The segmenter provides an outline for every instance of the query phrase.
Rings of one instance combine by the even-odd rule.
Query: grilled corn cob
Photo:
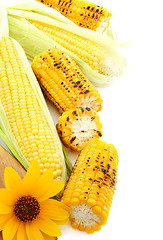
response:
[[[80,70],[76,63],[68,56],[60,50],[56,49],[52,50],[48,50],[36,56],[33,61],[32,66],[34,72],[43,90],[50,100],[51,100],[61,113],[71,108],[80,107],[87,107],[92,108],[97,111],[101,110],[102,104],[102,100],[98,92],[87,78],[83,74]]]
[[[10,134],[11,130],[11,135],[17,147],[20,151],[23,157],[26,168],[32,160],[36,159],[39,163],[41,172],[42,172],[49,168],[53,170],[54,179],[65,181],[65,164],[61,144],[49,112],[39,86],[22,49],[18,43],[13,39],[7,36],[1,38],[0,45],[0,98],[3,110],[5,112],[4,116],[9,124],[10,130],[6,135]],[[2,128],[7,125],[2,124]]]
[[[70,207],[70,221],[73,227],[85,232],[90,233],[100,230],[101,226],[105,224],[108,218],[109,213],[111,206],[116,184],[117,178],[117,170],[118,160],[117,151],[113,145],[99,139],[91,139],[87,144],[80,154],[76,162],[62,197],[63,202]]]
[[[70,32],[62,29],[53,25],[29,19],[26,19],[34,26],[43,32],[52,39],[54,40],[62,46],[75,54],[81,59],[85,62],[94,70],[95,70],[100,73],[107,75],[112,75],[112,71],[109,65],[108,59],[105,53],[103,48],[102,48],[97,44],[90,40]]]
[[[102,136],[102,130],[101,132],[102,126],[99,116],[98,116],[97,112],[89,108],[74,108],[76,109],[71,109],[65,112],[59,117],[57,127],[58,133],[64,145],[72,150],[81,151],[86,144],[90,139],[95,137],[97,138]]]
[[[79,0],[61,0],[57,1],[53,0],[36,0],[43,3],[49,7],[53,8],[57,10],[72,21],[78,25],[85,28],[88,28],[95,31],[104,32],[109,25],[110,19],[112,15],[113,14],[106,9],[89,1]]]

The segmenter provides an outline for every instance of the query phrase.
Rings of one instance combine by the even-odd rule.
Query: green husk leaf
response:
[[[52,8],[50,8],[45,5],[41,3],[36,1],[37,0],[22,0],[22,2],[20,3],[9,6],[8,9],[12,9],[23,10],[31,12],[39,13],[39,14],[50,17],[51,18],[67,24],[76,25],[76,24],[72,22],[72,21],[67,18],[62,14],[56,10]]]
[[[29,164],[26,160],[24,156],[22,154],[18,146],[14,136],[12,133],[7,116],[6,115],[2,104],[0,99],[0,136],[3,140],[12,153],[15,157],[22,165],[25,169],[27,169]]]
[[[45,34],[23,18],[11,16],[9,15],[8,17],[10,29],[10,36],[11,36],[17,40],[22,46],[26,53],[28,57],[28,59],[32,61],[34,57],[42,52],[43,52],[50,48],[54,49],[56,47],[63,51],[74,59],[79,66],[81,70],[95,86],[103,86],[108,83],[113,79],[113,75],[109,76],[102,74],[101,74],[89,67],[89,65],[82,60],[76,55],[70,51],[63,47],[55,41],[53,40]],[[113,58],[114,57],[110,55],[119,54],[121,58],[115,60],[120,62],[118,71],[120,71],[124,68],[125,62],[124,56],[123,58],[118,51],[110,47],[110,52],[109,59]]]
[[[67,169],[67,173],[69,177],[70,177],[73,167],[73,166],[68,155],[64,146],[62,146],[63,151],[65,159]]]
[[[75,34],[82,37],[90,40],[98,44],[106,50],[111,47],[115,47],[126,46],[126,43],[121,43],[117,41],[116,41],[104,34],[90,30],[90,29],[83,28],[76,25],[72,26],[71,24],[67,24],[56,20],[50,17],[33,12],[24,11],[12,9],[8,9],[8,14],[11,15],[15,16],[24,17],[24,18],[38,21],[48,24],[52,25],[59,28]],[[111,32],[111,28],[109,31]]]
[[[0,38],[1,40],[2,36],[8,36],[9,34],[9,28],[8,23],[7,12],[6,7],[0,6]]]

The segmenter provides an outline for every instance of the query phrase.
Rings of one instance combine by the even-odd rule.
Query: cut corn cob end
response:
[[[97,137],[96,138],[103,136],[102,135],[102,125],[100,121],[100,118],[96,111],[93,110],[89,108],[74,108],[76,109],[71,109],[65,112],[60,116],[58,120],[58,124],[56,125],[60,138],[65,146],[73,150],[77,151],[81,151],[90,139]]]
[[[63,194],[62,199],[63,203],[64,203],[70,207],[70,222],[73,227],[85,232],[92,233],[100,230],[101,226],[106,224],[109,214],[111,206],[116,185],[117,177],[118,156],[116,148],[111,144],[99,139],[91,139],[80,153]]]
[[[75,62],[71,57],[64,53],[59,49],[55,48],[56,49],[46,51],[36,56],[33,61],[32,66],[34,72],[45,94],[53,103],[58,109],[61,113],[72,108],[79,107],[86,107],[91,108],[97,111],[101,110],[102,106],[102,100],[99,93],[81,71]]]

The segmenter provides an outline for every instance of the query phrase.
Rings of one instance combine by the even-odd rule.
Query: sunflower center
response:
[[[38,201],[33,197],[32,197],[29,195],[25,196],[23,196],[19,198],[16,202],[14,206],[14,213],[17,218],[23,222],[30,222],[34,220],[40,212],[40,205]]]

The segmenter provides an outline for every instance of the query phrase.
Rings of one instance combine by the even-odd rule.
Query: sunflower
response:
[[[30,165],[26,174],[22,180],[14,169],[10,167],[5,168],[4,176],[6,188],[0,190],[0,232],[2,230],[3,240],[32,240],[36,239],[43,240],[54,240],[57,236],[61,235],[60,230],[57,225],[64,224],[68,222],[68,210],[66,206],[62,203],[58,201],[51,198],[61,191],[65,184],[61,181],[53,181],[53,173],[49,170],[45,171],[41,176],[40,173],[39,166],[37,161],[33,161]]]

